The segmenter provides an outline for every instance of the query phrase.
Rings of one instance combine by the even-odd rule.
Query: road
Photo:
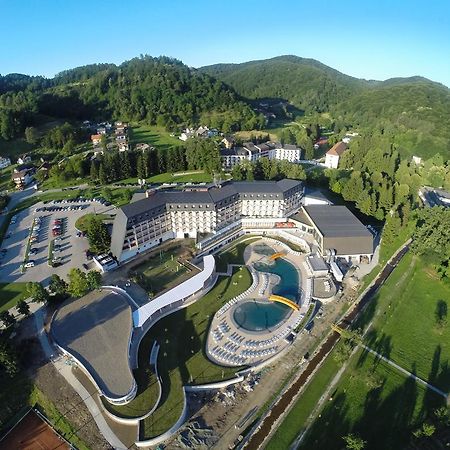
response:
[[[290,406],[297,393],[302,389],[316,369],[327,356],[339,339],[339,333],[333,331],[316,354],[311,359],[305,369],[287,390],[283,394],[275,404],[267,415],[263,416],[261,421],[255,425],[253,432],[247,440],[237,448],[243,448],[251,450],[256,450],[260,448],[267,438],[276,422],[283,416]],[[344,329],[348,328],[353,323],[360,313],[370,301],[378,290],[384,283],[402,258],[409,251],[409,241],[397,253],[385,266],[370,287],[362,296],[359,301],[351,311],[342,319],[338,325]]]

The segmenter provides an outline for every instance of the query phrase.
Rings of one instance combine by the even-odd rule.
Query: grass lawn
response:
[[[377,361],[372,355],[368,355],[361,364],[361,353],[357,353],[351,364],[344,374],[336,389],[322,411],[308,432],[300,448],[305,449],[317,448],[331,450],[341,450],[345,445],[342,437],[351,432],[359,434],[367,443],[366,449],[396,449],[405,448],[411,438],[411,433],[420,423],[424,418],[427,412],[443,404],[443,400],[435,394],[428,392],[411,378],[407,378],[392,367],[381,361]]]
[[[339,367],[336,361],[332,357],[328,357],[325,361],[317,373],[313,378],[279,427],[266,446],[266,450],[273,450],[288,449],[295,439],[301,428],[315,408],[318,400],[327,386],[333,378]]]
[[[162,319],[150,329],[139,347],[139,365],[135,373],[138,384],[138,396],[128,405],[119,407],[108,405],[109,409],[128,417],[136,412],[144,413],[151,409],[159,392],[158,387],[151,375],[151,369],[149,365],[149,351],[155,339],[161,345],[158,357],[158,372],[161,378],[163,387],[161,403],[152,415],[141,422],[140,432],[142,438],[148,438],[161,434],[173,425],[180,416],[183,405],[182,385],[191,384],[201,384],[232,377],[236,373],[237,369],[218,366],[209,361],[204,352],[209,325],[215,312],[224,304],[232,298],[247,289],[251,284],[251,275],[245,268],[234,273],[232,277],[222,277],[211,291],[205,296],[187,308],[176,312]],[[144,382],[144,387],[139,382]]]
[[[149,183],[189,183],[212,182],[212,176],[208,174],[203,171],[184,171],[186,172],[172,173],[164,173],[156,175],[151,177],[146,180]]]
[[[82,216],[76,220],[75,225],[76,228],[81,231],[86,232],[91,221],[93,217],[96,217],[102,220],[110,219],[110,216],[105,214],[99,214],[89,213]]]
[[[144,125],[137,126],[132,126],[130,130],[130,142],[133,146],[138,143],[146,143],[159,149],[166,150],[174,146],[178,146],[182,144],[182,141],[181,141],[175,137],[170,136],[170,133],[166,131],[163,127]]]
[[[13,190],[10,186],[11,177],[12,171],[14,166],[10,166],[8,167],[0,170],[0,192],[2,191],[9,190],[7,191]]]
[[[371,315],[376,304],[373,327],[369,332],[367,337],[368,345],[393,360],[406,369],[414,372],[419,376],[447,392],[450,390],[450,370],[448,366],[450,359],[450,328],[448,324],[447,312],[450,305],[450,285],[439,280],[433,269],[425,264],[421,258],[415,257],[411,254],[407,254],[376,296],[372,310],[368,309],[366,316],[366,321]],[[439,315],[443,320],[439,326]]]
[[[216,257],[216,270],[219,272],[226,272],[228,264],[244,264],[244,260],[243,257],[245,249],[249,244],[256,241],[260,239],[260,237],[254,237],[256,238],[240,241],[242,242],[238,242],[230,248],[220,253]]]
[[[133,266],[130,270],[130,277],[149,293],[155,295],[164,290],[170,289],[196,274],[197,272],[193,267],[184,265],[179,263],[178,259],[184,260],[190,259],[192,255],[189,250],[189,246],[192,241],[186,240],[183,245],[176,245],[160,252],[156,252],[150,257],[138,265]]]
[[[21,283],[0,283],[0,312],[9,309],[17,304],[20,300],[24,300],[29,297],[29,296],[26,290],[26,283]]]

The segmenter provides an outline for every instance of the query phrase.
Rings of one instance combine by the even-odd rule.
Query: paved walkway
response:
[[[431,390],[437,394],[444,397],[447,401],[449,395],[426,381],[422,379],[413,373],[405,369],[391,360],[387,358],[375,351],[363,344],[360,345],[368,352],[374,355],[388,364],[395,368],[402,373],[408,377],[410,377],[420,384],[424,385],[426,388]]]
[[[37,332],[41,345],[46,355],[52,362],[55,367],[58,371],[66,380],[78,394],[84,402],[96,423],[100,431],[104,437],[114,449],[121,450],[125,450],[128,448],[118,438],[108,425],[94,399],[73,374],[71,366],[65,363],[65,358],[59,356],[55,358],[54,356],[55,352],[50,342],[44,329],[44,307],[40,307],[34,315]]]

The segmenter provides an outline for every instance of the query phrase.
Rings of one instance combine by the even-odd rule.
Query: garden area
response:
[[[185,240],[181,243],[177,242],[161,248],[157,251],[153,252],[146,260],[130,268],[128,275],[132,280],[138,284],[152,296],[156,296],[162,292],[172,288],[195,275],[198,272],[194,266],[189,263],[193,255],[193,240]]]
[[[128,418],[137,412],[142,415],[153,407],[159,392],[159,388],[153,376],[148,357],[150,349],[155,339],[160,345],[158,360],[158,373],[162,380],[163,391],[160,404],[153,414],[141,422],[140,432],[143,439],[159,435],[167,430],[180,416],[183,405],[182,385],[195,384],[202,384],[233,377],[238,369],[219,366],[209,361],[204,352],[209,326],[215,312],[229,300],[245,290],[251,285],[251,274],[244,268],[235,272],[232,277],[222,277],[211,291],[195,303],[162,319],[153,326],[143,340],[139,349],[139,365],[135,373],[138,384],[138,396],[126,406],[107,406],[113,411]],[[144,381],[142,386],[138,380]]]
[[[238,241],[229,248],[215,256],[216,260],[216,271],[221,272],[226,272],[227,270],[228,264],[244,264],[244,252],[246,247],[250,244],[260,239],[260,237],[251,238],[251,236],[245,236],[246,240]]]

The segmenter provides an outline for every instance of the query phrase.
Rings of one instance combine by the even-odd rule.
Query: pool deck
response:
[[[217,312],[213,319],[207,341],[206,350],[208,356],[212,361],[225,366],[241,366],[246,365],[253,366],[271,358],[280,353],[290,344],[287,338],[303,319],[309,308],[310,302],[311,280],[306,268],[305,254],[288,253],[283,245],[263,238],[248,245],[244,252],[244,261],[246,266],[251,268],[254,262],[267,261],[267,256],[259,254],[254,251],[255,245],[265,244],[273,249],[276,253],[283,252],[283,258],[293,264],[298,271],[300,280],[299,295],[301,302],[299,311],[294,310],[281,322],[273,328],[262,331],[249,331],[238,326],[233,317],[233,313],[240,303],[253,299],[260,301],[266,301],[271,294],[273,289],[279,282],[279,276],[272,274],[251,270],[254,282],[249,291],[242,295],[230,301],[226,306]]]

